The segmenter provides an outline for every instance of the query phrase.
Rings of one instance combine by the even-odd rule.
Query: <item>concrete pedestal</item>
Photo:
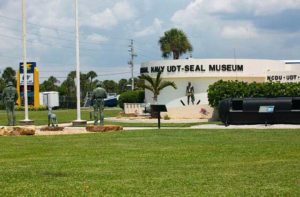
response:
[[[87,125],[87,121],[85,120],[75,120],[72,122],[72,126],[86,126]]]
[[[21,120],[19,121],[20,125],[24,126],[29,125],[34,125],[34,121],[32,120]]]

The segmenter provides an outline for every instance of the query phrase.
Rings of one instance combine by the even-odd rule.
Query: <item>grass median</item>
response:
[[[0,196],[139,196],[300,196],[300,134],[298,130],[184,130],[156,130],[121,132],[103,133],[61,136],[40,136],[0,137],[0,180]]]
[[[57,117],[59,123],[70,123],[74,120],[76,120],[76,109],[61,109],[57,110],[53,110],[53,113],[55,113]],[[34,120],[36,125],[44,125],[48,124],[48,111],[44,110],[46,111],[29,111],[29,119]],[[104,114],[105,112],[105,117],[114,117],[118,115],[121,111],[121,109],[117,108],[106,108]],[[7,123],[7,118],[6,111],[2,110],[0,112],[0,125],[6,125]],[[81,118],[84,120],[90,120],[90,109],[82,109],[81,112]],[[16,111],[16,115],[17,125],[19,121],[24,119],[24,111]]]
[[[52,111],[56,114],[58,121],[58,123],[70,123],[74,120],[76,119],[76,109],[59,109],[61,110],[56,110]],[[29,111],[29,118],[35,122],[35,125],[44,125],[48,124],[48,118],[47,120],[48,111]],[[106,120],[104,122],[105,125],[117,125],[125,127],[157,127],[157,123],[141,123],[121,122],[117,122]],[[188,127],[201,124],[211,124],[215,123],[217,124],[221,122],[202,122],[198,121],[200,122],[190,123],[161,123],[161,127]],[[105,117],[115,117],[120,116],[121,109],[119,108],[106,108],[104,112]],[[81,112],[81,118],[84,120],[91,120],[90,115],[91,109],[82,109]],[[4,110],[0,110],[0,125],[6,125],[7,123],[7,116],[5,111]],[[17,124],[19,124],[19,121],[24,119],[24,111],[16,111],[16,116]]]

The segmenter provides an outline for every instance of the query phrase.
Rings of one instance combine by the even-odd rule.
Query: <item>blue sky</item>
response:
[[[80,52],[81,68],[82,72],[93,70],[98,74],[100,80],[130,78],[130,70],[127,63],[129,59],[128,47],[130,39],[134,39],[135,50],[138,56],[135,61],[135,75],[138,75],[139,66],[141,62],[152,60],[162,59],[158,44],[159,37],[163,35],[163,32],[173,27],[179,28],[186,32],[194,48],[192,55],[195,58],[233,58],[235,53],[236,58],[289,59],[300,59],[300,0],[193,0],[107,0],[97,0],[89,1],[78,0],[79,4],[80,35],[81,45]],[[28,23],[27,27],[28,39],[28,61],[36,61],[40,71],[41,81],[52,75],[58,77],[62,82],[65,78],[68,72],[75,69],[75,41],[74,0],[27,0],[27,7]],[[0,0],[0,71],[9,65],[16,69],[22,57],[21,26],[21,1]],[[181,57],[187,58],[188,54]]]

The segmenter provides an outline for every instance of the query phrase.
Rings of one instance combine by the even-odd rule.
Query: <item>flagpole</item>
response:
[[[24,80],[23,85],[24,99],[25,117],[25,119],[20,121],[20,123],[24,125],[28,125],[33,124],[33,120],[29,120],[28,109],[28,103],[27,78],[27,48],[26,50],[27,45],[26,40],[27,40],[26,35],[26,1],[24,0],[22,0],[22,32],[23,50],[23,76]]]
[[[75,0],[75,19],[76,37],[76,88],[77,106],[77,118],[73,123],[74,126],[79,125],[86,125],[87,122],[85,120],[81,120],[80,103],[80,55],[79,38],[79,29],[78,12],[78,0]]]

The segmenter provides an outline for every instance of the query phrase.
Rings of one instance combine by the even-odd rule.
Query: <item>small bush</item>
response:
[[[40,106],[37,108],[33,107],[35,106],[29,105],[28,108],[29,111],[42,111],[47,110],[47,107],[45,106]],[[24,111],[25,109],[25,107],[23,106],[16,106],[15,110],[18,111]]]
[[[144,101],[145,96],[145,92],[143,91],[138,90],[136,91],[128,91],[123,93],[119,96],[119,100],[118,101],[119,105],[123,110],[124,108],[124,103],[143,103]]]
[[[164,120],[170,120],[171,118],[167,115],[169,114],[165,114],[163,117]]]

